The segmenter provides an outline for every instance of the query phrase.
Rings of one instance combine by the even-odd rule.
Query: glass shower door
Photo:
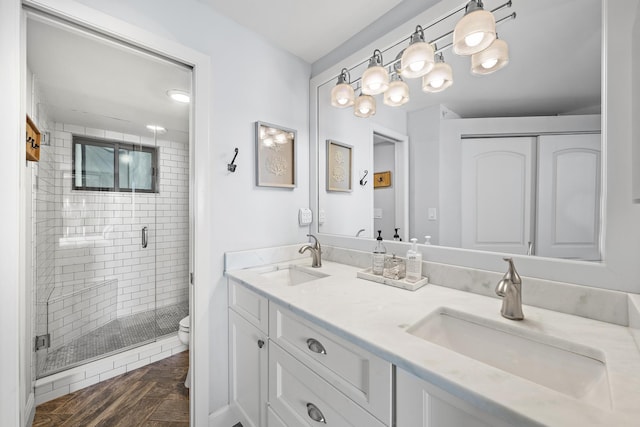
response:
[[[41,239],[40,252],[50,262],[36,268],[42,270],[37,276],[48,278],[48,287],[38,286],[37,290],[46,289],[44,293],[38,293],[38,337],[39,341],[37,377],[41,377],[142,344],[153,341],[157,337],[156,306],[156,170],[157,153],[154,138],[128,136],[129,141],[91,136],[86,133],[96,133],[94,129],[61,124],[73,132],[58,131],[50,146],[43,149],[40,167],[48,167],[56,177],[46,203],[38,203],[40,188],[35,192],[36,219],[53,215],[55,227],[46,230]]]

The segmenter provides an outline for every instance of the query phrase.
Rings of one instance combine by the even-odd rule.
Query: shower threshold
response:
[[[48,352],[46,356],[42,355],[42,366],[39,366],[37,378],[41,378],[105,357],[154,341],[158,338],[177,332],[179,321],[188,314],[188,303],[186,302],[116,319],[99,328],[76,339],[69,343]]]

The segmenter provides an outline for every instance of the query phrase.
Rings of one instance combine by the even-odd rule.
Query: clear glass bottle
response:
[[[406,281],[414,283],[422,279],[422,254],[418,251],[417,246],[417,238],[411,238],[412,246],[407,252],[406,273]]]
[[[381,230],[378,230],[378,237],[376,238],[377,242],[373,252],[372,272],[377,275],[381,275],[383,274],[385,258],[386,250],[385,246],[382,242],[383,240],[381,236]]]

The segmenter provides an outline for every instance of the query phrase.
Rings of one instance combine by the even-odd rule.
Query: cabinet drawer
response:
[[[242,316],[247,320],[266,334],[268,333],[268,300],[245,287],[233,279],[229,279],[228,300],[229,307]]]
[[[382,423],[289,354],[277,345],[272,343],[269,349],[269,403],[271,407],[280,417],[286,426],[304,427],[303,426],[315,427],[322,425],[337,427],[384,427]]]
[[[303,319],[275,304],[271,303],[270,310],[270,339],[278,344],[340,391],[386,424],[391,424],[391,378],[392,367],[390,363],[310,322]]]

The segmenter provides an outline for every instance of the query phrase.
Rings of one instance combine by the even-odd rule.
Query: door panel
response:
[[[588,260],[599,260],[600,194],[600,173],[601,167],[600,134],[589,134],[585,135],[560,135],[540,136],[539,141],[539,186],[537,255],[561,258],[576,258]]]
[[[512,138],[492,138],[470,139],[462,140],[462,187],[461,196],[462,218],[461,230],[463,248],[520,254],[526,254],[532,234],[533,217],[532,212],[532,198],[534,181],[535,149],[534,137],[514,137]]]

